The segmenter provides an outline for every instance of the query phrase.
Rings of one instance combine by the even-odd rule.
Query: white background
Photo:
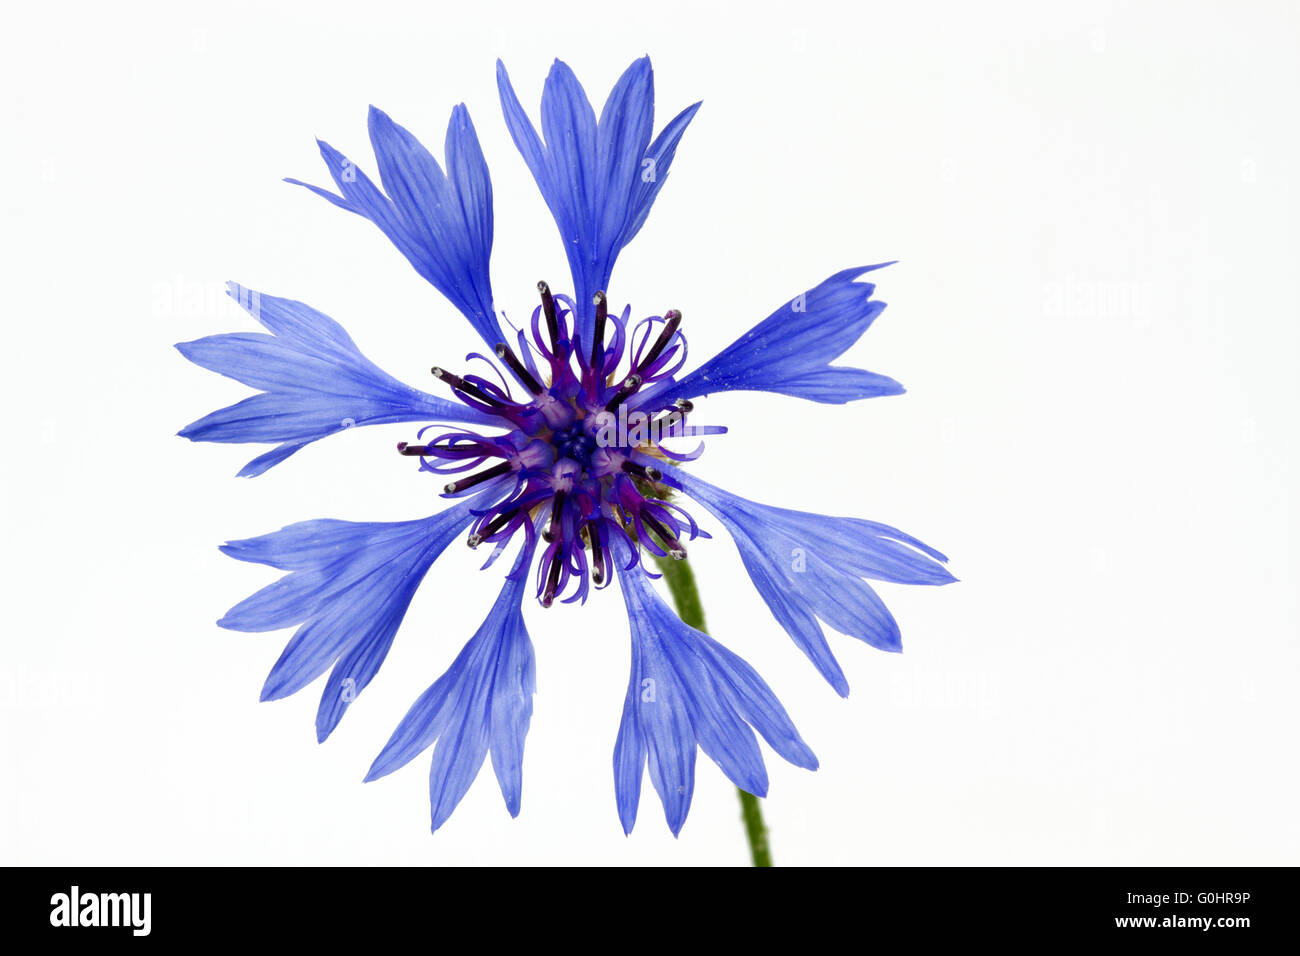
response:
[[[449,108],[468,104],[492,169],[497,221],[493,274],[497,305],[514,318],[531,309],[536,279],[567,286],[564,257],[547,212],[499,117],[493,62],[501,55],[533,116],[551,58],[566,58],[598,104],[629,61],[648,51],[655,65],[660,124],[696,98],[704,101],[652,215],[617,267],[611,296],[643,315],[682,308],[695,359],[702,360],[793,295],[845,266],[899,258],[878,280],[889,309],[847,358],[904,382],[908,394],[839,408],[740,393],[703,402],[701,419],[731,426],[696,467],[701,476],[763,502],[892,522],[947,552],[961,583],[941,589],[880,586],[903,629],[906,653],[892,656],[831,634],[854,693],[839,700],[769,617],[724,535],[693,550],[713,633],[765,674],[823,763],[811,774],[770,755],[768,815],[778,864],[1231,864],[1298,863],[1296,526],[1298,57],[1297,9],[1288,3],[978,4],[380,4],[352,2],[290,6],[93,4],[15,7],[0,41],[4,286],[0,713],[0,862],[41,864],[426,863],[728,864],[746,861],[734,791],[702,758],[694,806],[680,840],[670,836],[647,780],[637,830],[625,839],[615,813],[610,762],[629,661],[622,602],[609,590],[583,608],[527,609],[541,683],[527,748],[522,816],[510,820],[488,767],[444,830],[428,834],[427,756],[373,785],[360,779],[399,718],[475,630],[501,582],[454,545],[420,591],[386,666],[323,747],[313,737],[319,684],[282,703],[258,704],[261,681],[289,635],[223,632],[214,620],[276,572],[224,558],[215,545],[315,516],[397,521],[435,509],[434,486],[391,451],[408,427],[361,428],[314,445],[257,480],[232,477],[262,446],[194,445],[174,436],[180,426],[249,391],[183,361],[172,343],[252,325],[220,292],[226,279],[309,302],[338,319],[381,367],[430,391],[429,365],[457,363],[478,339],[372,226],[279,179],[329,181],[312,139],[319,134],[371,171],[366,106],[377,103],[439,153]]]

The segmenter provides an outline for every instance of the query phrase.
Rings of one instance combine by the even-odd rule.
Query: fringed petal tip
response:
[[[432,746],[433,752],[430,779],[431,831],[436,831],[446,822],[473,782],[489,753],[507,809],[515,817],[521,807],[523,747],[531,716],[536,683],[533,648],[522,619],[521,602],[528,578],[508,579],[486,620],[450,667],[411,707],[367,772],[366,783],[398,769]]]
[[[735,785],[751,793],[767,794],[768,776],[754,732],[782,757],[800,768],[815,769],[818,762],[769,687],[748,664],[707,635],[686,625],[656,594],[644,575],[633,572],[620,575],[632,633],[632,669],[615,751],[614,767],[617,803],[625,833],[635,824],[641,777],[646,769],[662,803],[668,828],[677,836],[687,818],[693,792],[696,749],[709,756]]]
[[[828,404],[836,404],[903,393],[903,386],[892,378],[865,370],[830,365],[858,340],[887,306],[884,302],[873,298],[875,284],[855,281],[861,276],[894,263],[889,262],[845,269],[786,302],[765,319],[695,371],[646,391],[642,402],[657,405],[725,391],[766,391]]]
[[[470,502],[462,502],[431,518],[396,523],[360,523],[329,519],[301,522],[262,536],[231,541],[218,547],[223,553],[238,560],[269,565],[288,573],[235,605],[217,623],[229,630],[264,632],[298,626],[261,688],[260,701],[278,700],[296,693],[328,671],[316,718],[317,740],[324,741],[381,667],[415,591],[434,561],[471,521]]]
[[[315,440],[360,425],[439,420],[483,423],[491,418],[460,403],[429,395],[395,380],[369,361],[337,322],[303,303],[252,291],[231,282],[229,294],[265,328],[267,332],[219,334],[176,345],[190,362],[257,389],[259,393],[216,411],[182,428],[178,434],[190,440],[224,443],[269,443],[278,446],[252,459],[238,472],[240,477],[258,476]]]
[[[421,142],[376,105],[368,108],[367,125],[378,166],[382,190],[350,160],[319,138],[316,143],[339,193],[292,178],[284,181],[303,187],[343,209],[367,219],[379,228],[425,280],[439,290],[463,315],[490,346],[502,338],[493,303],[489,267],[493,235],[492,189],[489,173],[468,109],[461,103],[452,110],[447,128],[443,167]]]
[[[497,60],[497,82],[503,113],[513,140],[532,173],[560,232],[574,283],[575,301],[581,304],[575,321],[581,339],[589,341],[594,319],[590,304],[595,291],[607,289],[617,256],[640,230],[658,193],[667,178],[679,141],[699,105],[688,108],[667,124],[653,143],[654,98],[653,73],[648,56],[634,61],[619,78],[598,116],[575,74],[563,60],[555,60],[544,83],[541,105],[541,135],[520,103],[503,62]]]
[[[832,517],[757,504],[713,486],[684,471],[663,464],[664,480],[705,507],[731,534],[754,585],[776,619],[841,698],[849,695],[849,685],[823,633],[822,623],[881,650],[896,653],[902,650],[901,629],[884,603],[864,578],[903,584],[942,585],[957,580],[941,563],[948,559],[942,553],[891,526],[861,519]]]

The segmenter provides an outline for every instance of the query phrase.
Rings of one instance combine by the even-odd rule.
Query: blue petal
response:
[[[445,140],[446,175],[434,157],[414,136],[373,105],[369,114],[369,131],[386,195],[347,158],[324,142],[317,142],[341,196],[291,178],[287,181],[307,188],[342,208],[367,218],[380,228],[421,275],[447,297],[460,310],[490,346],[503,340],[494,310],[488,269],[493,238],[492,188],[488,171],[470,116],[464,105],[458,105],[451,114]]]
[[[616,800],[625,833],[635,824],[642,772],[648,762],[652,783],[663,804],[667,823],[675,836],[684,824],[693,792],[696,747],[702,749],[739,788],[763,797],[769,780],[753,731],[757,731],[778,754],[798,766],[814,770],[818,764],[773,693],[749,665],[707,635],[686,625],[657,595],[642,572],[635,569],[620,575],[632,633],[632,670],[614,757]]]
[[[632,216],[622,240],[624,246],[628,244],[641,228],[658,193],[664,184],[678,145],[682,136],[701,105],[699,101],[684,110],[666,125],[647,151],[638,169],[639,184],[631,212]]]
[[[640,403],[643,407],[725,391],[741,390],[774,392],[824,403],[840,404],[859,399],[903,393],[903,387],[891,378],[862,370],[829,365],[858,340],[885,307],[885,302],[870,299],[876,286],[868,282],[854,282],[856,278],[890,263],[842,271],[782,306],[708,362],[676,382],[668,381],[645,392]]]
[[[488,422],[493,419],[463,405],[424,393],[392,378],[368,360],[338,323],[302,303],[251,291],[232,283],[227,292],[271,333],[239,333],[210,336],[175,346],[189,361],[263,391],[208,415],[183,428],[179,434],[194,441],[282,443],[277,448],[254,459],[239,474],[247,478],[262,473],[310,442],[356,425],[414,421]]]
[[[642,692],[639,675],[642,671],[640,643],[633,640],[631,654],[631,675],[625,700],[614,752],[614,770],[616,803],[621,824],[626,834],[630,834],[635,824],[647,755],[646,742],[640,728],[640,696]]]
[[[957,580],[939,563],[948,561],[944,555],[889,525],[852,518],[838,518],[761,505],[731,494],[681,470],[656,462],[667,482],[699,502],[726,526],[736,543],[752,581],[777,620],[841,696],[848,696],[849,686],[826,641],[818,618],[841,632],[886,651],[901,651],[901,637],[897,624],[877,594],[861,577],[906,584],[941,585]]]
[[[629,238],[626,234],[642,191],[641,166],[653,133],[653,75],[648,57],[635,61],[618,80],[603,106],[598,126],[594,167],[597,226],[596,234],[604,240],[596,249],[595,275],[609,275],[619,251]],[[548,142],[552,133],[547,129]]]
[[[310,442],[287,442],[278,446],[270,451],[256,457],[249,462],[237,473],[237,477],[255,477],[263,473],[286,459],[308,444]]]
[[[504,116],[514,141],[530,169],[560,231],[571,270],[579,313],[577,327],[584,341],[590,338],[594,313],[591,304],[596,290],[607,290],[617,256],[640,229],[659,190],[665,182],[680,138],[699,106],[698,102],[672,120],[653,143],[653,75],[648,58],[641,58],[624,72],[604,105],[599,120],[580,83],[567,65],[557,59],[546,80],[541,107],[543,142],[520,104],[503,64],[498,60],[497,77]]]
[[[531,717],[536,681],[533,649],[521,613],[521,600],[529,578],[522,572],[514,580],[508,579],[486,620],[446,672],[412,706],[370,768],[367,782],[395,771],[436,742],[430,776],[432,829],[436,831],[449,817],[471,785],[489,751],[508,812],[516,816],[520,808],[524,743]]]
[[[318,741],[326,738],[381,665],[415,591],[435,559],[472,520],[471,508],[478,499],[468,499],[431,518],[397,523],[366,523],[325,520],[300,522],[264,536],[227,543],[221,550],[234,558],[265,564],[291,572],[234,606],[219,623],[222,627],[243,631],[269,631],[302,623],[268,676],[261,699],[279,699],[296,692],[333,665],[334,669],[324,688],[317,718]]]

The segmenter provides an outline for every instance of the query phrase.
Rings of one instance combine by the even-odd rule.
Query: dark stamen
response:
[[[670,310],[664,314],[665,323],[658,337],[645,357],[638,363],[638,367],[646,367],[653,363],[668,345],[681,322],[682,318],[681,312],[677,310]]]
[[[560,573],[563,563],[563,550],[558,548],[553,556],[541,602],[542,606],[548,608],[552,605],[558,584]]]
[[[589,524],[587,530],[592,550],[592,562],[593,566],[592,581],[599,586],[605,579],[603,549],[601,548],[599,536],[594,524]]]
[[[436,366],[430,369],[431,374],[447,384],[452,388],[477,399],[493,407],[500,408],[505,407],[505,403],[500,399],[489,394],[479,387],[450,372]]]
[[[519,512],[519,504],[507,511],[503,511],[485,524],[482,530],[469,537],[469,546],[475,548],[499,531],[512,521]]]
[[[509,461],[503,461],[483,471],[470,476],[447,484],[444,489],[445,494],[454,494],[464,489],[472,487],[490,479],[509,473],[513,467]]]
[[[671,557],[677,560],[683,560],[686,556],[686,551],[679,541],[662,523],[646,512],[642,512],[641,517],[642,522],[654,533],[667,548]]]
[[[631,461],[624,461],[621,467],[623,471],[652,482],[659,482],[662,478],[662,473],[657,469],[653,467],[646,467]]]
[[[539,281],[538,286],[553,352],[558,355],[559,349],[559,329],[555,303],[548,285],[545,281]]]
[[[484,540],[489,538],[514,518],[519,513],[519,507],[517,506],[497,515],[478,532],[470,534],[466,542],[471,549],[475,548]]]
[[[464,459],[484,457],[504,457],[503,453],[499,448],[476,442],[457,442],[449,440],[442,443],[437,443],[425,446],[425,452],[402,452],[406,454],[415,453],[429,455],[447,459]],[[421,446],[409,446],[416,449]]]
[[[428,446],[422,445],[411,445],[405,442],[398,442],[397,449],[400,454],[407,456],[425,456],[428,452]]]
[[[522,363],[512,350],[504,343],[499,343],[494,347],[497,355],[515,375],[524,386],[534,395],[539,395],[544,391],[543,387]]]
[[[613,411],[642,385],[642,379],[639,374],[633,373],[626,378],[617,393],[605,404],[605,411]]]
[[[566,495],[565,491],[560,490],[555,492],[552,504],[549,527],[548,528],[549,536],[546,540],[551,541],[560,535],[560,526],[562,513]]]
[[[594,303],[596,307],[594,331],[591,347],[591,356],[590,365],[592,369],[599,373],[604,355],[604,333],[607,316],[607,299],[604,291],[597,291],[594,297]]]

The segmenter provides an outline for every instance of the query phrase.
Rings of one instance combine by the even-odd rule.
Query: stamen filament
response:
[[[489,538],[512,520],[519,512],[519,505],[498,514],[485,524],[480,531],[471,534],[466,541],[472,549],[477,547],[482,541]]]
[[[594,330],[591,348],[590,367],[596,375],[600,375],[604,354],[604,334],[607,317],[607,299],[604,291],[597,291],[593,300],[596,307]]]
[[[587,532],[592,551],[592,563],[593,569],[591,577],[594,584],[598,585],[602,584],[605,578],[604,557],[603,548],[601,547],[599,533],[594,523],[588,523]]]
[[[558,358],[560,337],[555,303],[548,285],[545,281],[539,281],[538,290],[541,296],[542,306],[552,347],[552,351]]]
[[[558,586],[558,582],[563,563],[563,549],[557,548],[551,562],[544,591],[541,600],[542,607],[548,608],[551,606]]]
[[[463,479],[449,483],[444,488],[445,494],[453,494],[499,476],[509,473],[512,469],[511,462],[503,461],[492,467]]]
[[[662,478],[662,474],[657,468],[643,466],[638,463],[629,460],[622,463],[621,467],[623,471],[653,482],[659,482]]]
[[[658,337],[644,358],[638,362],[638,367],[646,367],[652,364],[668,345],[680,324],[682,320],[682,313],[677,310],[670,310],[664,314],[665,323]]]
[[[509,347],[506,343],[498,343],[495,347],[496,354],[527,389],[532,395],[539,395],[544,391],[543,387]]]
[[[430,370],[433,375],[454,389],[477,399],[491,406],[498,408],[503,408],[507,405],[500,399],[489,394],[476,385],[466,381],[459,376],[436,366]]]
[[[630,396],[638,390],[642,382],[640,374],[633,373],[626,378],[618,391],[605,405],[605,410],[612,412]]]
[[[667,548],[671,556],[678,561],[686,558],[686,551],[677,538],[662,523],[646,512],[642,512],[641,517],[642,522],[654,533]]]
[[[566,495],[564,491],[560,490],[555,492],[553,500],[548,531],[550,536],[547,540],[553,540],[560,535],[561,518],[565,501]]]

